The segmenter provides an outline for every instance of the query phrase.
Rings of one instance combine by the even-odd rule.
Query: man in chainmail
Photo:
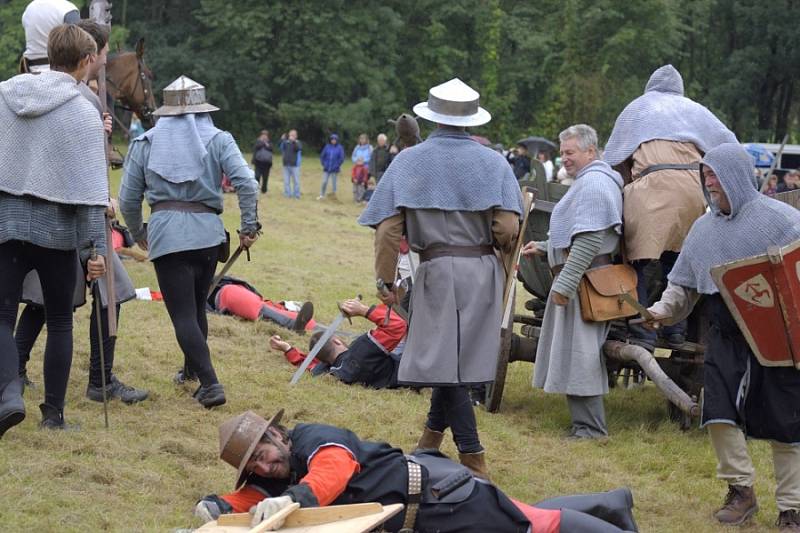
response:
[[[739,525],[748,520],[758,509],[754,489],[755,471],[747,451],[746,436],[770,440],[777,484],[776,497],[779,514],[777,523],[781,531],[800,531],[800,372],[792,367],[766,367],[759,363],[720,295],[709,270],[714,266],[765,253],[769,246],[784,246],[800,239],[800,211],[758,192],[753,172],[753,160],[741,145],[732,142],[709,150],[701,162],[700,173],[704,193],[712,210],[694,223],[669,278],[669,283],[660,300],[648,310],[663,324],[670,324],[687,316],[701,296],[706,296],[703,310],[710,323],[704,363],[704,394],[702,425],[707,428],[718,461],[717,475],[730,486],[723,506],[715,514],[716,519],[725,525]]]
[[[612,257],[618,250],[622,221],[622,177],[606,163],[598,159],[597,134],[589,125],[579,124],[566,129],[559,135],[562,160],[567,173],[576,180],[567,193],[557,204],[552,213],[548,241],[527,243],[522,252],[524,256],[546,255],[555,279],[549,295],[537,348],[533,385],[550,393],[566,394],[572,421],[569,437],[579,439],[604,438],[608,435],[602,396],[608,392],[608,379],[602,348],[610,327],[607,322],[585,322],[581,317],[580,302],[575,296],[579,281],[587,269],[612,263]]]
[[[619,115],[604,152],[604,160],[622,175],[626,184],[624,188],[624,235],[627,258],[637,271],[639,301],[646,307],[656,295],[649,292],[644,271],[654,261],[660,261],[663,287],[693,222],[705,213],[705,203],[696,169],[703,153],[724,142],[737,142],[734,134],[707,108],[685,97],[683,80],[679,72],[670,64],[656,70],[647,83],[644,94],[631,102]],[[662,334],[671,347],[680,347],[685,341],[686,321],[682,321],[663,329]],[[652,351],[656,340],[656,333],[631,324],[632,341]]]
[[[495,251],[508,252],[514,248],[522,211],[521,194],[514,175],[502,156],[471,139],[464,127],[486,124],[492,116],[479,105],[479,94],[460,80],[454,79],[430,89],[428,101],[415,105],[414,113],[439,125],[426,141],[398,153],[379,183],[371,200],[359,219],[360,224],[375,227],[375,275],[388,284],[383,303],[394,303],[393,284],[400,243],[404,233],[412,251],[419,253],[420,261],[411,295],[412,302],[407,343],[399,368],[398,381],[404,385],[433,387],[430,409],[419,448],[439,448],[445,428],[450,427],[462,462],[483,478],[488,476],[483,448],[478,437],[476,421],[467,387],[494,381],[500,345],[500,328],[505,274]]]

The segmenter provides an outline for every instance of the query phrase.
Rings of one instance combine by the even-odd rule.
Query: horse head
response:
[[[144,62],[144,39],[140,38],[135,47],[135,52],[122,52],[109,56],[106,67],[106,76],[109,95],[114,99],[120,101],[126,109],[137,113],[145,127],[152,127],[154,123],[154,118],[152,114],[156,107],[152,84],[154,77],[152,72]]]

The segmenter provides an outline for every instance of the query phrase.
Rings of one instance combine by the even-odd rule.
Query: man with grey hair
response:
[[[598,159],[597,135],[594,129],[583,123],[566,128],[559,136],[562,161],[568,175],[575,180],[567,193],[556,205],[551,216],[549,241],[528,242],[522,250],[523,256],[546,255],[555,279],[549,295],[537,350],[533,385],[550,393],[566,394],[572,422],[569,438],[604,438],[608,436],[602,396],[608,392],[607,372],[601,349],[609,329],[608,322],[587,322],[582,319],[579,300],[575,296],[578,284],[587,269],[612,263],[612,255],[618,251],[622,222],[622,177],[606,163]]]
[[[387,142],[387,136],[382,133],[377,136],[377,145],[373,150],[372,154],[369,161],[369,175],[375,178],[376,183],[379,182],[391,161],[391,156]]]

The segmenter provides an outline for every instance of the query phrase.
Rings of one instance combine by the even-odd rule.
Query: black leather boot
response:
[[[23,421],[25,417],[25,408],[22,396],[23,388],[23,383],[21,378],[14,378],[4,386],[0,395],[0,439],[7,430]]]
[[[627,488],[621,488],[612,491],[559,497],[548,499],[533,505],[539,508],[556,510],[561,509],[570,509],[594,516],[625,531],[631,531],[638,532],[638,527],[634,519],[632,510],[633,506],[633,499],[631,491]]]
[[[46,403],[43,403],[39,405],[42,415],[42,420],[40,423],[40,428],[55,429],[65,429],[65,425],[63,413],[63,410]]]

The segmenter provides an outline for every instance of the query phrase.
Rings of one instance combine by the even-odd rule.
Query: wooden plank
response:
[[[366,516],[358,517],[320,525],[291,527],[280,528],[280,533],[368,533],[382,524],[396,514],[402,511],[405,506],[402,504],[385,505],[381,513],[373,514]]]
[[[383,511],[383,506],[379,503],[375,502],[367,503],[334,506],[307,508],[301,509],[287,517],[283,527],[292,527],[318,525],[348,519],[380,513]]]
[[[217,518],[216,523],[219,526],[245,526],[249,527],[252,521],[253,515],[250,513],[232,513],[228,514],[222,514]]]

